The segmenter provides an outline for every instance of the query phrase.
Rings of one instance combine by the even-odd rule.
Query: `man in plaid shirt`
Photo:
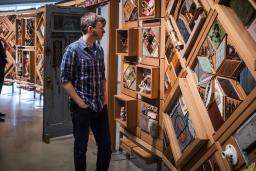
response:
[[[111,146],[107,111],[106,100],[106,81],[105,74],[104,55],[102,47],[95,42],[101,40],[105,31],[104,29],[106,22],[104,18],[93,13],[89,13],[84,15],[81,19],[81,23],[80,24],[83,35],[81,38],[67,47],[63,56],[61,67],[61,81],[64,88],[70,97],[70,108],[72,113],[73,131],[75,140],[74,145],[74,155],[75,171],[85,171],[86,167],[86,155],[89,132],[89,127],[92,130],[98,147],[96,171],[104,171],[108,170],[111,154]]]

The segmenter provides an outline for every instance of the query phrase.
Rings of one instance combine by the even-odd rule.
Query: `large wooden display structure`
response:
[[[18,13],[2,16],[0,16],[0,23],[5,31],[4,35],[4,39],[7,45],[6,49],[7,59],[7,65],[5,69],[5,77],[10,78],[14,80],[19,83],[20,87],[30,90],[38,90],[41,94],[43,89],[44,65],[44,50],[45,18],[45,14],[43,8],[35,10],[16,12]]]
[[[116,53],[122,57],[121,86],[121,94],[115,96],[114,111],[117,122],[121,123],[121,135],[120,147],[130,154],[134,154],[144,159],[147,163],[155,162],[158,157],[163,160],[170,170],[242,170],[255,167],[256,117],[256,56],[256,32],[256,2],[249,0],[233,0],[227,1],[199,0],[122,0],[122,27],[116,30]]]

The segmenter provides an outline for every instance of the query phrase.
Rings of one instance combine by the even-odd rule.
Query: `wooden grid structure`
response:
[[[121,96],[128,96],[139,103],[144,102],[157,105],[160,109],[159,116],[159,137],[155,138],[141,128],[140,116],[143,109],[137,105],[137,126],[136,131],[130,131],[125,125],[121,125],[122,135],[126,141],[132,141],[126,144],[125,149],[129,149],[129,153],[133,153],[134,144],[142,149],[141,153],[150,154],[162,159],[170,170],[198,170],[202,169],[214,170],[214,166],[220,170],[240,170],[254,163],[253,153],[255,148],[253,144],[255,134],[249,129],[249,125],[254,125],[251,129],[255,129],[255,112],[256,60],[255,55],[256,47],[255,34],[252,30],[255,20],[255,2],[251,1],[245,2],[251,14],[244,14],[231,2],[208,0],[164,0],[158,1],[122,0],[122,26],[116,31],[125,30],[139,30],[139,36],[126,40],[127,47],[138,43],[138,56],[133,56],[129,53],[116,53],[122,56],[122,68],[129,64],[136,65],[136,82],[137,88],[128,90],[123,79],[121,80]],[[222,156],[232,145],[237,153],[238,157],[238,163],[231,163],[236,160],[229,156]],[[160,72],[153,76],[146,70],[141,70],[142,66],[149,68],[158,68]],[[251,132],[252,136],[242,142],[241,138]],[[116,47],[120,47],[120,36],[116,36]],[[148,94],[140,93],[142,84]],[[156,26],[160,26],[160,32],[154,31]],[[172,152],[166,153],[167,148]],[[152,97],[151,93],[158,93]],[[241,142],[249,144],[243,146]],[[242,154],[241,149],[247,152]],[[250,144],[253,149],[248,149]],[[124,68],[121,72],[123,77]],[[251,17],[249,21],[246,17]]]

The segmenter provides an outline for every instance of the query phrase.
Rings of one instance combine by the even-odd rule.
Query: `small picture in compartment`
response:
[[[211,68],[213,68],[212,64],[207,56],[197,56],[198,62],[200,66],[200,68],[204,71],[202,72],[209,73],[213,73],[213,69]]]
[[[16,22],[16,44],[19,45],[23,45],[23,31],[24,33],[23,24],[23,20],[21,20],[17,19]]]
[[[169,31],[166,31],[165,44],[165,56],[168,62],[170,63],[171,61],[172,56],[174,55],[175,51],[171,38],[171,37],[168,32]]]
[[[207,56],[209,59],[210,61],[212,58],[215,54],[215,50],[212,45],[209,38],[206,38],[200,49],[198,53],[198,56]]]
[[[164,80],[164,88],[165,94],[171,85],[171,81],[167,73],[165,71]]]
[[[142,101],[141,100],[141,104],[140,119],[139,124],[140,128],[146,132],[148,132],[153,138],[157,138],[159,133],[159,121],[158,123],[159,117],[159,108],[157,107]]]
[[[34,46],[35,29],[35,19],[33,18],[28,18],[30,19],[26,19],[25,22],[26,22],[25,25],[26,26],[25,33],[25,46]]]
[[[183,109],[185,108],[186,110],[186,107],[184,107],[185,103],[181,104],[181,97],[182,99],[181,95],[177,100],[169,114],[173,125],[174,130],[176,134],[176,137],[178,141],[181,151],[183,152],[190,143],[195,139],[196,135],[195,131],[192,125],[192,121],[189,118],[189,112],[187,112],[185,113]]]
[[[142,75],[142,79],[139,85],[138,84],[139,90],[139,92],[142,93],[147,94],[151,94],[152,88],[152,80],[151,71],[148,69],[144,69],[144,71]]]
[[[22,63],[23,59],[22,60],[23,56],[22,51],[18,46],[17,48],[16,52],[17,50],[16,59],[16,72],[17,76],[22,77],[23,75],[23,61]]]
[[[209,38],[212,45],[214,49],[217,49],[226,33],[225,32],[222,27],[218,21],[219,20],[215,20],[211,27],[209,32],[208,34],[208,38]]]
[[[165,42],[170,44],[171,42],[175,48],[179,51],[183,49],[184,47],[184,46],[183,42],[180,41],[175,30],[173,26],[173,24],[172,24],[170,19],[167,19],[166,22],[166,40],[169,42]]]
[[[245,91],[246,95],[250,94],[250,93],[256,86],[256,81],[249,70],[248,67],[244,66],[239,73],[237,77],[237,79],[244,91]]]
[[[230,80],[228,79],[226,79],[221,77],[217,77],[218,82],[220,85],[222,89],[227,96],[238,100],[240,99]]]
[[[123,81],[123,86],[126,88],[136,91],[136,66],[128,63],[124,63],[124,64],[123,68],[124,66]]]
[[[256,113],[254,112],[250,118],[236,131],[235,135],[235,139],[244,159],[247,166],[256,161],[255,152],[256,154]]]
[[[136,0],[124,0],[123,3],[123,9],[124,19],[126,22],[129,21],[133,21],[138,19],[138,7],[137,5],[138,1]]]
[[[23,77],[29,77],[30,75],[30,56],[29,52],[25,51],[23,53]]]
[[[143,36],[142,40],[143,48],[143,56],[148,57],[160,58],[159,57],[159,49],[160,41],[159,43],[160,37],[160,27],[158,26],[154,27],[144,27],[143,30]]]
[[[117,52],[120,53],[128,53],[128,31],[126,30],[118,30],[117,34],[118,40],[116,40],[120,42],[117,42]]]
[[[139,0],[139,6],[140,4],[139,11],[139,16],[142,17],[154,17],[155,15],[155,1],[157,0]]]

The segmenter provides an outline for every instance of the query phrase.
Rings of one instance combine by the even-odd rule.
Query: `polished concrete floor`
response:
[[[0,112],[6,113],[5,122],[0,122],[0,171],[74,171],[73,160],[73,137],[69,136],[58,138],[51,140],[50,144],[45,144],[42,140],[42,126],[43,122],[42,118],[43,116],[42,112],[43,100],[39,101],[39,96],[38,94],[34,100],[34,93],[22,90],[20,94],[18,89],[15,89],[13,95],[12,92],[11,87],[4,86],[2,93],[0,96]],[[124,154],[118,152],[114,152],[112,157],[109,171],[154,171],[156,170],[156,164],[146,165],[140,159],[133,157],[129,160],[126,159]],[[96,146],[93,140],[90,140],[88,147],[87,158],[88,171],[95,171],[96,155]],[[166,170],[166,168],[162,166],[162,171]]]

